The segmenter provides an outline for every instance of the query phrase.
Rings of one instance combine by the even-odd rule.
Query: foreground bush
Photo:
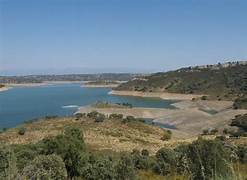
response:
[[[117,179],[120,180],[132,180],[136,179],[136,171],[135,171],[133,162],[129,155],[125,154],[121,156],[119,161],[117,163],[115,168],[116,168]]]
[[[176,154],[174,150],[170,149],[162,148],[157,152],[155,156],[156,158],[156,163],[154,167],[154,171],[159,174],[163,175],[167,175],[173,172],[173,171],[176,167]]]
[[[8,146],[0,144],[0,179],[9,179],[11,180],[16,178],[17,176],[17,172],[16,161],[17,161],[14,153],[12,149]]]
[[[80,162],[82,155],[85,151],[85,146],[82,133],[79,129],[71,127],[67,127],[69,128],[66,128],[64,134],[53,138],[46,139],[42,141],[44,151],[43,153],[47,155],[52,154],[56,154],[61,156],[65,164],[65,166],[67,170],[68,176],[71,177],[79,176],[80,168]]]
[[[34,160],[29,163],[31,164],[24,168],[22,175],[23,178],[34,179],[46,179],[63,180],[67,179],[67,173],[64,162],[63,162],[62,158],[56,155],[50,155],[44,156],[46,155],[39,155],[41,156],[37,156]]]
[[[232,171],[230,161],[230,154],[229,150],[224,147],[222,143],[222,142],[214,140],[197,140],[188,146],[185,152],[187,157],[189,161],[189,168],[192,174],[193,179],[210,179],[218,177],[228,177],[232,176]]]

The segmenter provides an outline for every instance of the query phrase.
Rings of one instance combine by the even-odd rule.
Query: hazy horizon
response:
[[[146,0],[140,1],[136,0],[132,1],[110,0],[106,1],[96,0],[89,1],[49,0],[39,1],[25,0],[21,1],[13,0],[0,0],[0,75],[54,74],[87,73],[151,73],[159,71],[168,71],[183,67],[198,65],[222,63],[229,61],[243,60],[247,59],[246,33],[247,29],[247,2],[243,0],[235,1],[228,0],[212,1],[176,1]]]

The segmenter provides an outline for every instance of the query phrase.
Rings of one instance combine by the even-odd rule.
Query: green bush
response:
[[[0,145],[0,179],[8,179],[12,180],[13,179],[17,179],[17,171],[16,162],[17,160],[15,155],[13,151],[10,146],[5,145],[1,144]]]
[[[165,141],[170,140],[172,136],[172,132],[169,130],[164,130],[163,137],[162,135],[161,140]]]
[[[56,155],[46,155],[48,156],[43,155],[39,155],[32,161],[31,161],[29,165],[24,168],[22,174],[22,178],[35,179],[43,179],[66,180],[67,178],[67,173],[64,162],[63,162],[62,158]]]
[[[237,98],[234,102],[233,107],[235,109],[247,109],[247,97],[241,97]]]
[[[189,168],[192,173],[193,179],[210,179],[218,177],[231,177],[232,173],[232,170],[230,166],[230,154],[229,150],[225,148],[221,141],[213,140],[198,140],[187,146],[189,147],[187,149],[186,155],[189,160]]]
[[[103,122],[105,119],[106,118],[105,115],[96,111],[93,111],[89,113],[86,115],[90,118],[95,120],[95,122]]]
[[[242,145],[243,146],[239,146],[237,152],[238,157],[240,161],[240,162],[245,163],[247,163],[247,147]]]
[[[127,117],[122,120],[123,123],[127,123],[135,121],[135,117],[133,116],[125,116]]]
[[[147,154],[149,154],[147,150],[142,151],[142,153],[139,153],[141,152],[137,150],[133,150],[131,154],[131,157],[134,164],[135,168],[140,169],[147,170],[150,166],[149,159],[149,155]]]
[[[37,156],[40,154],[40,149],[39,144],[27,144],[25,145],[19,144],[17,145],[13,145],[12,148],[16,156],[17,160],[17,166],[20,171],[28,164]]]
[[[24,135],[26,133],[26,129],[23,127],[21,127],[18,131],[19,136],[20,135]]]
[[[95,118],[95,122],[103,122],[105,119],[106,118],[104,114],[99,113]]]
[[[97,117],[98,113],[97,111],[93,111],[89,113],[86,115],[90,118],[95,119]]]
[[[149,151],[145,149],[144,148],[141,152],[141,155],[144,156],[149,156]]]
[[[153,169],[154,169],[155,172],[162,175],[167,175],[173,172],[176,167],[176,155],[175,151],[171,149],[161,148],[162,149],[158,150],[155,156],[156,158],[156,164]]]
[[[203,96],[202,95],[201,100],[207,100],[207,96]]]
[[[107,179],[116,179],[117,175],[115,169],[114,162],[109,158],[100,158],[94,162],[88,163],[83,167],[82,166],[82,171],[81,176],[85,179],[95,180],[102,179],[102,180]]]
[[[85,152],[85,146],[83,138],[83,135],[80,129],[72,127],[67,127],[63,135],[60,135],[54,138],[50,138],[43,140],[42,145],[43,143],[43,148],[44,152],[43,153],[47,155],[52,154],[56,154],[61,156],[65,164],[67,171],[69,177],[72,177],[79,176],[80,168],[80,162],[83,152]]]
[[[116,179],[121,180],[132,180],[136,179],[136,174],[133,162],[131,158],[128,154],[122,154],[115,167],[116,171],[117,177]]]
[[[123,114],[110,114],[109,119],[123,119]]]
[[[76,113],[75,116],[76,120],[80,120],[81,118],[85,118],[86,117],[86,113]]]

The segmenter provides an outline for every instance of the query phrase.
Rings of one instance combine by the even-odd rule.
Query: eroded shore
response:
[[[216,128],[220,131],[227,127],[230,122],[232,118],[239,114],[243,114],[247,113],[247,110],[236,110],[232,109],[232,101],[200,101],[202,100],[195,101],[187,100],[183,100],[172,104],[178,109],[153,108],[142,108],[138,107],[130,108],[97,108],[89,106],[79,108],[78,112],[83,113],[87,113],[93,111],[97,111],[108,115],[114,113],[122,114],[125,116],[132,116],[140,118],[148,118],[153,119],[154,122],[158,123],[171,125],[176,127],[176,129],[171,129],[173,132],[173,138],[178,139],[184,139],[198,136],[205,129],[212,128]],[[141,96],[144,97],[151,97],[149,96]]]
[[[6,91],[12,88],[10,87],[2,87],[1,89],[0,87],[0,92]]]
[[[112,95],[126,96],[130,96],[145,97],[151,97],[160,98],[166,100],[191,100],[193,98],[199,98],[203,96],[204,95],[187,94],[170,93],[162,92],[148,92],[130,91],[120,91],[112,90],[112,91],[108,93]]]

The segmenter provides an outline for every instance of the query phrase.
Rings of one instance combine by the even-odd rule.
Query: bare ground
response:
[[[186,100],[174,104],[178,109],[151,108],[131,108],[127,109],[111,108],[103,108],[83,107],[79,108],[79,112],[83,113],[87,113],[95,110],[101,113],[108,114],[117,113],[122,114],[125,116],[132,116],[142,118],[150,118],[159,123],[172,125],[176,127],[176,129],[171,129],[173,132],[173,139],[185,139],[195,137],[202,133],[204,129],[212,128],[216,128],[220,131],[227,127],[231,120],[233,118],[237,115],[247,113],[247,110],[232,110],[232,101],[190,101]]]

